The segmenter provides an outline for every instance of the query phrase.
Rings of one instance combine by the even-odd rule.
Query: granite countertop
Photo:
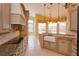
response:
[[[0,35],[0,45],[1,45],[9,41],[18,36],[19,36],[19,31],[14,31],[16,32],[11,32],[6,34]]]

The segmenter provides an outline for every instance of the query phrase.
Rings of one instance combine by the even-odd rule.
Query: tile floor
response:
[[[28,47],[26,52],[26,56],[64,56],[60,54],[50,50],[44,48],[40,48],[39,40],[33,35],[29,35],[28,43]]]

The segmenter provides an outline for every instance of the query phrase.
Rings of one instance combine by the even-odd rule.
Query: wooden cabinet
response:
[[[21,7],[21,4],[12,3],[11,6],[11,24],[19,24],[25,26],[26,26],[26,18],[29,18],[27,17],[26,17],[24,13],[25,13],[23,9],[23,7]]]
[[[44,48],[50,49],[50,42],[46,41],[44,41]]]
[[[76,44],[73,48],[72,45],[74,39],[75,41],[74,37],[68,36],[55,36],[56,38],[55,37],[56,41],[54,42],[53,43],[50,39],[49,41],[49,37],[47,41],[46,37],[45,40],[43,35],[39,35],[40,43],[41,47],[46,48],[50,50],[55,51],[58,53],[69,56],[76,55],[77,52],[76,49],[77,51]]]
[[[50,42],[50,49],[54,51],[57,51],[57,46],[56,42]]]
[[[64,38],[60,40],[58,40],[58,52],[65,55],[70,55],[69,48],[71,47],[70,44],[71,44],[69,40],[66,39],[68,38]]]
[[[57,43],[56,42],[46,41],[44,39],[44,41],[43,45],[44,43],[43,47],[54,51],[57,51]]]
[[[0,6],[0,34],[2,31],[2,12],[1,3]]]
[[[0,3],[0,33],[2,33],[9,32],[11,28],[10,19],[10,4],[6,3],[2,3],[1,5]]]
[[[73,45],[72,46],[72,56],[77,56],[77,47]]]
[[[77,38],[74,38],[72,41],[72,56],[77,56]]]
[[[39,36],[40,47],[41,46],[43,49],[44,45],[44,37],[41,33]]]

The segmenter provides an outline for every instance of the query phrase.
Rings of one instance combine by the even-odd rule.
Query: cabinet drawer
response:
[[[50,44],[48,41],[44,41],[44,48],[49,48]]]

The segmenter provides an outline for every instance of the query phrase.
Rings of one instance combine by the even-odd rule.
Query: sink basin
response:
[[[55,37],[51,36],[45,36],[44,39],[45,41],[56,42],[56,41]]]

